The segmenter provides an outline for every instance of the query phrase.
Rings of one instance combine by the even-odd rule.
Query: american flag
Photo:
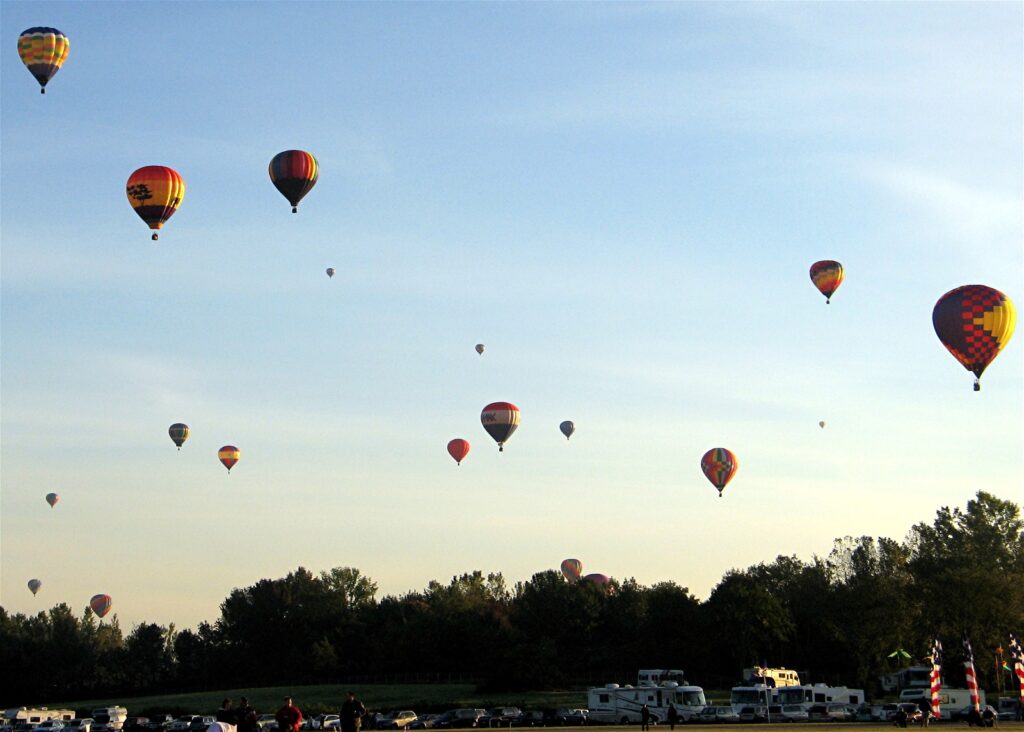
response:
[[[967,632],[964,630],[963,637],[964,662],[966,681],[966,686],[970,693],[971,703],[975,710],[980,712],[980,701],[976,676],[973,653]]]
[[[936,637],[934,640],[931,652],[932,669],[930,676],[931,710],[931,715],[934,719],[940,717],[940,700],[939,695],[942,687],[941,680],[942,648],[941,641]]]
[[[1009,646],[1010,654],[1013,664],[1014,673],[1019,683],[1020,697],[1020,704],[1024,708],[1024,651],[1019,640],[1015,635],[1011,633]]]

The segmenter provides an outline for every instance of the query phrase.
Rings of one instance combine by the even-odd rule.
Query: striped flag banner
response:
[[[941,641],[935,637],[931,653],[932,668],[930,676],[931,710],[931,716],[934,718],[939,718],[941,713],[940,706],[940,694],[942,686],[941,677],[942,651]]]
[[[1013,662],[1013,671],[1018,681],[1020,694],[1020,703],[1022,708],[1024,708],[1024,651],[1019,640],[1012,632],[1010,635],[1010,655]]]
[[[966,686],[970,694],[971,704],[976,711],[980,713],[980,701],[972,648],[966,631],[963,632],[963,640],[964,662],[966,681]]]

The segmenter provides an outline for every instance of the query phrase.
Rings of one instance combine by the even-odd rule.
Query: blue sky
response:
[[[1024,302],[1022,198],[1022,7],[1021,3],[2,3],[6,52],[2,57],[2,604],[24,613],[109,592],[123,625],[144,620],[188,626],[215,616],[229,590],[294,569],[356,566],[392,594],[477,568],[520,581],[573,555],[590,571],[651,583],[672,580],[705,597],[725,571],[790,553],[808,560],[843,535],[901,536],[941,505],[962,505],[980,488],[1020,502],[1024,469],[1024,362],[1019,333],[984,376],[982,392],[935,338],[929,314],[938,296],[959,285],[981,282]],[[154,244],[123,194],[128,174],[149,163],[174,167],[187,181],[185,201]],[[69,59],[42,95],[14,51],[19,32],[36,24],[58,27],[72,39]],[[294,216],[266,176],[270,157],[290,147],[311,151],[321,163],[321,179]],[[501,455],[478,423],[483,405],[510,400],[522,409],[522,425]],[[741,468],[721,501],[699,471],[700,455],[719,444],[737,453]],[[846,280],[828,307],[809,281],[810,263],[835,258],[846,266]],[[473,452],[458,468],[444,450],[453,436],[469,439]],[[229,477],[215,458],[219,446],[240,446],[243,457]],[[193,435],[179,454],[165,433],[177,420],[190,424]],[[578,425],[568,445],[557,429],[564,418]],[[24,585],[33,576],[45,583],[35,599]],[[42,499],[51,490],[63,497],[52,511]]]

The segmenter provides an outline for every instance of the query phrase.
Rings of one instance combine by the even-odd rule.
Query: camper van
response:
[[[751,685],[760,684],[777,688],[791,686],[799,686],[801,682],[797,671],[784,668],[757,667],[743,669],[743,682]]]
[[[656,684],[648,680],[636,686],[628,685],[621,686],[613,683],[588,689],[589,721],[597,723],[626,725],[641,722],[641,709],[646,704],[651,716],[651,723],[664,722],[667,718],[670,703],[676,707],[680,722],[689,721],[705,707],[706,701],[703,690],[700,686],[682,685],[675,681],[666,681]]]
[[[856,708],[867,700],[863,689],[853,689],[843,686],[832,687],[825,684],[804,684],[804,685],[781,688],[776,691],[778,703],[784,705],[802,705],[806,711],[815,704],[842,703]]]
[[[939,693],[940,713],[940,718],[948,720],[951,713],[971,704],[970,690],[961,688],[942,688]],[[906,689],[900,693],[900,702],[910,702],[919,703],[921,699],[931,699],[930,689]],[[982,688],[978,690],[980,706],[984,707],[986,703],[985,692]]]
[[[74,710],[63,709],[33,708],[22,707],[3,710],[3,723],[12,727],[20,723],[26,723],[34,726],[43,722],[52,720],[69,721],[75,718]]]

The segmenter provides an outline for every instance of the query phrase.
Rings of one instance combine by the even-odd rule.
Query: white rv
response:
[[[832,687],[825,684],[805,684],[805,685],[786,687],[777,690],[777,703],[784,705],[802,705],[805,710],[816,704],[824,704],[832,702],[846,704],[857,708],[867,700],[863,689],[853,689],[843,686]]]
[[[755,667],[743,669],[743,682],[753,685],[762,684],[776,688],[802,685],[798,672],[790,669],[783,668]]]
[[[34,708],[21,707],[3,710],[3,721],[7,724],[13,726],[20,722],[25,722],[32,725],[36,725],[46,721],[54,720],[69,721],[75,719],[75,714],[73,710],[62,709]]]
[[[681,684],[674,681],[664,681],[657,685],[648,681],[637,686],[612,684],[588,689],[589,718],[592,722],[611,724],[628,724],[641,722],[641,709],[646,704],[650,713],[651,724],[667,720],[670,703],[676,707],[680,722],[688,721],[699,713],[707,705],[702,687]]]
[[[735,714],[740,714],[743,709],[747,707],[768,706],[778,704],[777,697],[778,690],[763,683],[746,683],[732,688],[730,698],[730,704]]]
[[[970,690],[962,688],[942,688],[939,694],[940,710],[940,718],[947,719],[952,712],[958,711],[971,704]],[[930,689],[905,689],[900,694],[900,702],[910,702],[919,703],[921,699],[931,700]],[[982,688],[978,690],[980,704],[983,708],[986,703],[985,692]]]

